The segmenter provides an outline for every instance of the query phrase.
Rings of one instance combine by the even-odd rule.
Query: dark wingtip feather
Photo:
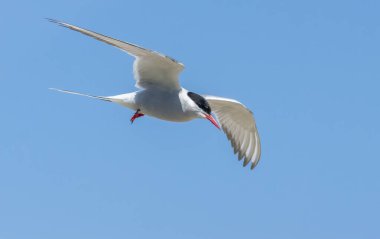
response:
[[[244,158],[243,167],[247,166],[249,164],[250,160],[248,158]]]
[[[66,27],[66,25],[61,21],[55,19],[49,18],[44,18],[47,20],[50,22],[51,22],[63,27]]]
[[[60,24],[61,22],[55,19],[51,18],[45,18],[46,20],[53,23]]]
[[[252,163],[250,169],[252,170],[257,166],[258,162],[258,160],[256,160],[256,161]]]
[[[250,166],[250,170],[253,170],[255,168],[255,164],[252,163],[251,168]]]
[[[239,151],[238,156],[238,160],[240,161],[244,156],[243,152]]]

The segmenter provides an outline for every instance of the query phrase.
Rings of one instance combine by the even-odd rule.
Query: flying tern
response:
[[[137,45],[119,40],[82,28],[67,23],[52,19],[48,20],[59,25],[81,33],[116,47],[124,51],[135,58],[133,65],[133,74],[136,81],[135,86],[141,90],[135,92],[111,96],[97,96],[85,94],[64,90],[52,88],[50,89],[66,93],[89,97],[119,104],[128,108],[135,112],[130,121],[133,123],[137,118],[147,115],[164,120],[175,122],[184,122],[199,118],[207,119],[216,127],[223,130],[230,142],[239,160],[243,159],[243,167],[251,163],[251,170],[258,164],[261,154],[261,147],[260,140],[253,113],[241,103],[233,99],[231,99],[208,95],[201,95],[187,90],[180,86],[178,78],[180,73],[184,68],[183,64],[170,57],[164,55],[158,52],[143,48]],[[212,116],[212,113],[216,116],[217,120]]]

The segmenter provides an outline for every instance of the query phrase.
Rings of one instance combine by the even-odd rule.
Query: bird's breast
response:
[[[183,122],[191,120],[198,117],[194,112],[184,110],[184,108],[180,99],[179,92],[173,92],[154,90],[145,90],[139,92],[136,96],[136,103],[142,112],[143,113],[150,116],[164,120],[176,122]]]

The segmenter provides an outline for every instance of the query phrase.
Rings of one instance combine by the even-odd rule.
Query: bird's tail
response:
[[[65,93],[77,95],[88,97],[110,102],[115,102],[112,98],[103,96],[97,96],[85,94],[80,93],[71,91],[58,89],[54,88],[50,88],[48,89],[53,90]]]

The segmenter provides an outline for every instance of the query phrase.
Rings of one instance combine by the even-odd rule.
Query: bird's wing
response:
[[[244,159],[243,166],[246,166],[250,161],[252,170],[259,162],[261,154],[261,146],[257,128],[252,112],[242,104],[236,100],[213,96],[204,95],[205,98],[211,106],[212,111],[216,116],[224,131],[230,141],[236,155],[237,152],[239,160]]]
[[[157,52],[126,42],[122,41],[88,30],[66,23],[51,19],[47,19],[50,21],[58,24],[59,25],[81,33],[121,49],[136,58],[133,65],[133,71],[136,81],[136,87],[145,89],[152,88],[159,88],[171,90],[180,88],[178,80],[178,75],[184,69],[184,65],[169,57]]]

